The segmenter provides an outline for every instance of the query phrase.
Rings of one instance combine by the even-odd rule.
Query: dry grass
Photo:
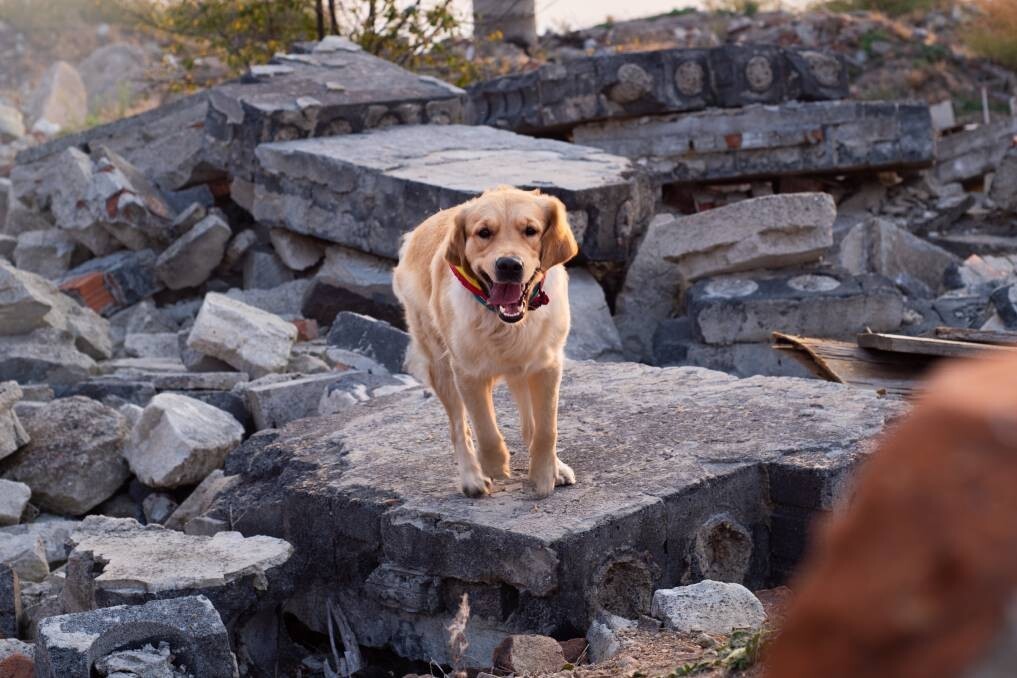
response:
[[[830,0],[818,2],[814,7],[828,10],[845,12],[852,11],[868,11],[879,12],[893,17],[946,8],[952,4],[952,0]]]
[[[965,43],[977,54],[994,61],[1010,69],[1017,70],[1017,0],[975,0],[975,4],[981,15],[973,21],[972,25],[964,34]]]

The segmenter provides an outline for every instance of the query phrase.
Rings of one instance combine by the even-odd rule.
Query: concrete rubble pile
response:
[[[905,406],[873,393],[796,377],[810,374],[769,347],[772,331],[847,339],[866,329],[918,334],[940,325],[1017,330],[1017,152],[999,141],[1014,133],[1003,123],[937,138],[927,105],[849,100],[845,64],[824,52],[755,45],[589,56],[473,86],[469,91],[400,68],[335,37],[295,47],[238,79],[130,118],[23,148],[0,186],[0,640],[42,677],[141,671],[167,676],[274,675],[264,667],[322,666],[332,653],[316,643],[338,625],[347,641],[417,660],[451,662],[446,629],[468,593],[470,652],[517,671],[553,672],[579,654],[540,635],[570,629],[593,656],[608,659],[625,646],[625,630],[639,623],[672,630],[695,618],[698,631],[760,626],[763,612],[751,591],[782,582],[802,556],[810,518],[831,508],[873,439]],[[560,424],[562,454],[581,477],[535,509],[521,478],[525,454],[512,457],[515,477],[480,505],[454,494],[444,417],[436,399],[403,368],[409,341],[391,283],[401,235],[431,214],[504,183],[562,198],[582,252],[569,268],[572,321]],[[76,89],[67,69],[55,68],[47,83],[71,93],[39,99],[36,125],[48,130]],[[515,419],[501,414],[510,448],[522,448]],[[507,395],[497,391],[496,408],[506,414]]]

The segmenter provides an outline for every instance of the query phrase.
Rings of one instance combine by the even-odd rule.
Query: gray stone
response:
[[[276,253],[286,266],[295,271],[303,271],[317,264],[325,254],[324,244],[317,239],[295,233],[284,229],[275,228],[270,231],[271,243]]]
[[[1011,148],[1013,136],[1017,134],[1017,116],[1009,116],[986,125],[981,125],[971,130],[966,130],[942,137],[937,141],[935,176],[939,183],[962,182],[982,177],[998,168],[1007,152]]]
[[[0,639],[15,638],[19,635],[19,624],[22,611],[20,584],[20,579],[16,571],[7,565],[0,563]],[[4,658],[4,649],[0,646],[0,664]]]
[[[182,673],[186,675],[186,667],[182,667],[180,672],[176,671],[175,659],[168,642],[158,641],[158,649],[151,644],[147,644],[138,649],[122,650],[111,653],[99,659],[95,665],[97,671],[104,676],[150,676],[154,678],[174,678]]]
[[[549,674],[561,671],[566,663],[562,649],[557,640],[546,636],[529,634],[523,635],[518,634],[508,636],[495,648],[492,658],[492,666],[497,670],[523,676]]]
[[[331,383],[327,387],[317,407],[317,414],[330,415],[372,399],[415,388],[420,386],[419,382],[404,373],[395,375],[372,373],[364,371],[352,371],[341,374]]]
[[[247,252],[244,259],[243,274],[243,285],[245,290],[271,290],[294,280],[293,273],[273,251],[254,248]]]
[[[330,325],[339,311],[351,311],[380,319],[401,327],[404,323],[402,309],[394,294],[392,286],[392,272],[395,264],[390,260],[365,254],[345,247],[331,246],[326,249],[325,260],[302,301],[301,313],[304,317],[316,319],[321,325]]]
[[[209,94],[209,109],[204,131],[229,149],[229,165],[233,174],[249,179],[254,169],[253,150],[264,142],[339,135],[392,125],[423,123],[459,123],[464,121],[465,95],[462,90],[431,77],[416,75],[394,64],[359,50],[341,48],[326,43],[322,50],[308,46],[297,53],[276,55],[267,66],[254,66],[244,79],[213,88]]]
[[[10,262],[13,262],[14,258],[14,252],[17,246],[18,241],[16,237],[0,234],[0,259],[5,259]]]
[[[840,57],[815,51],[800,51],[762,45],[727,45],[710,49],[672,49],[597,55],[542,65],[539,69],[473,84],[469,89],[474,122],[529,133],[567,130],[583,122],[675,112],[689,112],[711,107],[740,107],[758,103],[773,104],[793,99],[815,100],[848,98],[848,69]],[[749,77],[764,68],[769,78]]]
[[[38,535],[24,534],[8,534],[0,529],[0,566],[8,566],[24,581],[36,582],[41,581],[49,575],[49,566],[47,561],[45,545],[42,539]]]
[[[48,219],[37,211],[28,207],[18,199],[12,199],[8,206],[4,228],[4,233],[15,237],[24,232],[35,230],[43,230],[53,227]]]
[[[672,328],[669,321],[664,321],[655,335],[655,363],[661,365],[686,365],[721,371],[738,377],[765,376],[815,378],[814,372],[787,353],[774,349],[768,341],[756,343],[740,343],[722,346],[706,344],[698,341],[673,338],[662,339]],[[667,354],[666,342],[670,342],[671,356]]]
[[[338,368],[346,368],[373,374],[389,374],[388,370],[378,362],[361,354],[354,351],[332,347],[327,347],[325,356],[328,362]]]
[[[170,529],[182,530],[193,520],[210,509],[218,496],[234,484],[240,478],[236,476],[225,476],[222,470],[217,469],[204,478],[201,482],[179,506],[165,522],[165,526]]]
[[[23,418],[23,424],[32,441],[2,462],[0,474],[4,478],[25,483],[32,489],[32,503],[44,510],[67,515],[82,515],[114,494],[128,477],[127,466],[122,457],[124,444],[128,432],[125,419],[113,409],[87,398],[78,396],[58,399],[44,405]]]
[[[299,316],[302,302],[311,284],[309,279],[297,279],[277,285],[267,289],[249,289],[243,290],[232,288],[226,292],[226,296],[263,311],[283,317],[292,318]]]
[[[37,274],[45,278],[54,279],[61,277],[69,270],[77,243],[59,229],[51,229],[43,231],[28,231],[19,235],[14,253],[14,262],[17,268]]]
[[[205,300],[188,337],[186,346],[205,355],[220,359],[255,378],[284,369],[297,336],[296,327],[274,315],[217,293],[206,294]]]
[[[651,615],[663,620],[666,628],[685,633],[696,631],[720,634],[727,634],[736,629],[758,630],[766,620],[766,614],[760,601],[750,591],[740,584],[706,580],[693,585],[654,591]]]
[[[295,373],[305,375],[321,374],[332,371],[332,366],[324,360],[313,355],[302,353],[293,353],[287,366],[287,372]]]
[[[21,112],[17,109],[8,105],[0,104],[0,143],[5,143],[19,139],[24,136],[26,132],[23,119]]]
[[[319,405],[329,388],[342,375],[331,372],[297,379],[260,385],[252,385],[245,390],[245,396],[257,429],[278,428],[294,420],[318,414]]]
[[[157,598],[172,598],[200,593],[209,597],[228,623],[260,602],[257,597],[269,597],[275,583],[282,594],[288,572],[283,567],[293,553],[293,547],[283,540],[266,536],[243,537],[239,532],[221,532],[212,537],[192,536],[156,525],[141,526],[136,520],[88,516],[68,538],[72,549],[68,555],[67,584],[73,591],[85,593],[81,601],[87,607],[104,607],[121,604],[138,604]],[[106,563],[102,569],[70,567],[75,563],[91,561]]]
[[[1001,160],[996,168],[989,196],[998,207],[1013,213],[1017,213],[1017,149],[1011,149]]]
[[[155,271],[160,280],[170,289],[177,290],[197,286],[205,282],[222,260],[227,243],[231,236],[230,227],[216,215],[212,214],[204,218],[170,245],[156,260]]]
[[[40,622],[35,647],[36,676],[40,678],[62,678],[91,675],[94,663],[109,654],[161,641],[168,642],[180,666],[185,666],[192,675],[213,678],[235,678],[238,674],[236,662],[230,650],[228,633],[219,614],[207,598],[197,596],[154,601],[138,606],[119,606],[85,612],[50,617]]]
[[[687,294],[688,311],[696,337],[707,344],[724,345],[735,343],[768,341],[775,331],[807,336],[851,338],[868,328],[876,332],[895,331],[901,326],[904,304],[900,292],[885,279],[872,275],[855,278],[844,272],[832,271],[799,272],[764,278],[730,277],[707,279],[694,284]]]
[[[220,267],[227,272],[236,268],[238,264],[246,260],[246,255],[250,249],[258,242],[258,237],[254,230],[250,229],[245,229],[234,236],[228,244]]]
[[[355,313],[344,311],[338,314],[330,330],[327,338],[329,345],[342,349],[358,352],[382,364],[389,372],[396,373],[405,371],[403,366],[405,361],[410,339],[407,333],[394,327],[383,321]]]
[[[0,528],[0,539],[27,539],[33,542],[38,538],[42,546],[43,561],[54,567],[62,563],[67,559],[67,551],[65,543],[71,531],[78,525],[79,521],[62,518],[58,516],[43,513],[31,522],[4,528]]]
[[[936,295],[944,287],[944,275],[949,267],[959,265],[960,261],[956,256],[896,226],[888,220],[876,218],[856,226],[849,231],[841,242],[839,255],[840,265],[856,275],[869,272],[879,274],[892,280],[909,277],[919,281]]]
[[[93,115],[119,113],[118,118],[134,104],[134,99],[140,95],[146,85],[146,69],[148,60],[145,50],[136,45],[124,42],[116,42],[97,48],[78,64],[78,70],[88,94],[88,108]]]
[[[832,225],[836,215],[835,204],[829,195],[820,193],[772,195],[743,201],[689,216],[658,215],[652,222],[628,271],[616,304],[616,321],[627,355],[645,360],[651,355],[653,334],[658,323],[672,314],[680,288],[684,283],[707,276],[766,267],[785,266],[816,260],[832,245]]]
[[[109,316],[120,310],[136,304],[163,289],[162,283],[157,279],[154,272],[156,256],[154,251],[146,249],[139,251],[123,251],[89,261],[71,270],[62,278],[60,286],[65,293],[104,316]]]
[[[602,288],[593,276],[584,269],[575,268],[569,270],[569,302],[571,317],[570,331],[565,349],[566,357],[577,360],[622,360],[622,345]]]
[[[56,126],[57,130],[74,131],[84,125],[88,110],[86,89],[79,73],[71,64],[63,61],[57,61],[48,69],[30,97],[28,105],[29,116],[34,129],[42,121]]]
[[[96,370],[96,363],[92,358],[76,349],[73,337],[68,333],[56,330],[41,329],[28,334],[5,337],[0,335],[0,380],[13,380],[23,384],[37,383],[62,384],[74,383],[88,377],[90,373]]]
[[[23,395],[22,390],[16,382],[12,381],[0,382],[0,460],[8,456],[31,440],[20,422],[17,415],[14,411],[14,407]]]
[[[171,224],[175,215],[157,188],[140,170],[110,148],[100,146],[92,155],[95,169],[89,195],[93,208],[104,209],[102,226],[128,249],[137,250],[166,247],[170,243],[172,236]]]
[[[164,524],[178,507],[177,502],[169,495],[157,492],[149,495],[143,500],[142,505],[146,524]]]
[[[225,521],[220,520],[203,516],[199,516],[188,521],[183,530],[185,534],[193,536],[202,536],[211,537],[223,532],[229,531]]]
[[[12,637],[8,638],[0,638],[0,661],[15,654],[21,654],[30,659],[34,657],[34,647],[30,644]]]
[[[297,593],[315,600],[331,591],[341,601],[361,645],[390,648],[406,657],[448,662],[447,627],[463,592],[469,592],[472,615],[467,631],[471,654],[484,658],[508,633],[549,633],[562,628],[587,628],[599,608],[630,618],[649,612],[653,590],[679,585],[690,573],[686,558],[699,531],[722,508],[754,537],[747,585],[755,587],[768,580],[771,557],[793,565],[805,546],[800,534],[777,519],[782,511],[807,518],[827,510],[888,420],[899,416],[907,406],[873,392],[822,381],[758,377],[744,380],[697,368],[657,368],[629,363],[570,362],[565,366],[558,424],[558,454],[575,469],[579,482],[536,504],[524,481],[527,458],[507,391],[499,387],[494,398],[509,448],[518,451],[510,463],[515,478],[497,483],[492,497],[474,501],[457,494],[451,479],[447,418],[438,399],[421,389],[372,400],[329,417],[301,419],[280,430],[257,433],[227,459],[225,473],[242,477],[217,502],[209,516],[231,522],[245,534],[274,534],[294,544],[303,567]],[[381,605],[372,572],[359,567],[365,560],[404,572],[403,581],[438,587],[435,597],[413,596],[415,610],[407,609],[390,586]],[[289,609],[314,631],[327,632],[320,610]],[[782,531],[767,532],[771,517]],[[349,573],[339,583],[334,573]],[[492,547],[503,556],[491,559]]]
[[[193,390],[229,390],[240,384],[248,381],[248,374],[232,371],[226,372],[203,372],[199,373],[189,372],[171,372],[154,375],[152,380],[154,388],[161,390],[188,391]]]
[[[170,229],[174,237],[179,238],[184,235],[207,217],[209,213],[207,208],[203,204],[195,202],[190,204],[178,213],[170,225]]]
[[[187,340],[190,334],[190,328],[178,332],[178,347],[181,361],[188,372],[197,373],[211,372],[215,373],[230,371],[234,369],[231,365],[215,358],[203,354],[188,347]]]
[[[31,490],[29,486],[23,483],[8,480],[0,479],[0,527],[18,524],[31,496]]]
[[[132,431],[124,455],[132,471],[145,485],[155,488],[175,487],[197,483],[215,469],[221,466],[227,454],[242,441],[244,429],[230,414],[196,399],[177,394],[162,393],[155,396],[146,407],[139,422]]]
[[[777,106],[754,105],[734,110],[713,109],[695,113],[667,115],[580,125],[572,131],[573,142],[636,160],[658,182],[704,182],[788,175],[833,173],[927,167],[933,163],[936,148],[929,111],[926,104],[882,102],[833,101],[829,102],[789,103]]]
[[[998,316],[1004,328],[1008,330],[1017,330],[1017,284],[1012,284],[998,288],[993,292],[990,298]]]
[[[124,341],[124,350],[129,357],[179,359],[178,337],[176,332],[161,332],[157,333],[137,333],[127,334]]]
[[[625,261],[632,241],[638,237],[653,206],[653,192],[628,160],[576,145],[545,139],[535,139],[492,128],[450,125],[425,127],[401,126],[360,134],[260,145],[256,152],[258,159],[253,214],[260,222],[316,237],[379,256],[396,259],[401,235],[439,210],[456,205],[492,187],[505,184],[540,189],[564,200],[584,256],[593,260]]]

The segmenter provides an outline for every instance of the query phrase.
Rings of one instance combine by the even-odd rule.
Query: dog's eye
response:
[[[532,237],[538,234],[538,230],[532,226],[527,226],[524,233],[527,237]]]
[[[483,239],[488,239],[492,237],[492,233],[489,229],[485,227],[477,231],[476,235]]]

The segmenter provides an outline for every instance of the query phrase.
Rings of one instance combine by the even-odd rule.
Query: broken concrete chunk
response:
[[[60,289],[84,305],[105,316],[110,316],[119,310],[136,304],[163,289],[162,283],[156,278],[154,271],[156,256],[154,251],[146,249],[137,252],[125,251],[89,261],[68,272],[60,281]]]
[[[1012,148],[1001,160],[995,171],[989,196],[998,208],[1017,214],[1017,148]]]
[[[270,232],[270,239],[275,252],[286,266],[295,271],[303,271],[317,264],[324,255],[324,244],[317,239],[291,232],[285,229],[273,228]]]
[[[337,373],[331,372],[292,380],[251,386],[245,390],[245,396],[258,430],[269,428],[277,428],[294,420],[318,414],[319,404],[329,388],[341,375]]]
[[[168,519],[177,508],[178,504],[169,494],[155,492],[145,497],[142,503],[142,508],[146,524],[155,524],[162,525]]]
[[[107,147],[99,147],[93,154],[95,170],[90,196],[93,204],[105,206],[103,226],[127,248],[134,250],[161,248],[170,242],[172,233],[171,226],[174,215],[171,209],[151,181],[128,161]]]
[[[766,614],[760,601],[753,593],[740,584],[706,580],[693,585],[654,591],[651,614],[664,622],[665,628],[685,633],[696,631],[720,634],[728,634],[737,629],[757,630],[766,620]]]
[[[217,469],[204,478],[201,482],[179,506],[165,522],[165,526],[170,529],[183,530],[189,522],[209,510],[217,497],[235,483],[240,478],[236,476],[225,476],[223,470]]]
[[[29,117],[32,122],[33,130],[37,127],[46,128],[45,124],[40,127],[40,122],[45,122],[59,130],[74,131],[84,125],[88,111],[87,94],[84,83],[75,67],[64,61],[57,61],[48,69],[30,97],[28,105]]]
[[[209,678],[235,678],[237,671],[236,661],[230,649],[228,633],[219,614],[206,597],[200,595],[151,602],[136,606],[123,605],[84,612],[49,617],[40,622],[35,646],[36,676],[40,678],[63,678],[92,675],[95,663],[120,661],[108,658],[111,654],[125,660],[124,651],[143,647],[147,644],[167,643],[179,662],[172,670]],[[114,675],[136,675],[118,673]]]
[[[176,332],[157,332],[155,333],[133,333],[127,334],[124,340],[124,351],[128,357],[179,359],[178,337]]]
[[[851,338],[868,328],[876,332],[895,331],[901,326],[904,304],[901,294],[890,282],[877,276],[855,278],[844,272],[816,271],[758,278],[728,276],[701,281],[692,287],[687,296],[688,312],[697,338],[709,344],[722,345],[743,342],[768,342],[774,331],[795,333],[809,336]]]
[[[250,289],[244,290],[233,288],[226,292],[226,296],[258,309],[290,320],[298,317],[301,301],[312,281],[308,279],[297,279],[266,289]]]
[[[616,320],[625,350],[631,356],[648,359],[652,350],[652,337],[658,323],[671,315],[680,286],[685,282],[712,275],[769,267],[786,266],[817,260],[832,244],[832,225],[837,215],[833,198],[824,192],[775,195],[746,200],[689,216],[658,215],[652,222],[627,273],[623,288],[618,298]]]
[[[187,342],[188,347],[205,355],[220,359],[255,378],[285,369],[293,345],[297,336],[296,327],[276,316],[217,293],[208,293],[189,335]]]
[[[217,215],[213,214],[204,218],[170,245],[156,260],[155,271],[160,280],[170,289],[176,290],[197,286],[205,282],[222,260],[227,243],[231,235],[230,227]]]
[[[0,233],[0,259],[5,259],[10,262],[14,262],[14,252],[17,246],[18,241],[16,237],[7,235]]]
[[[383,321],[355,313],[344,311],[337,315],[328,335],[329,345],[342,349],[358,352],[380,363],[391,373],[405,372],[404,365],[409,344],[409,335]]]
[[[71,334],[59,330],[41,329],[28,334],[5,337],[0,335],[0,380],[13,380],[23,384],[41,383],[58,384],[74,383],[88,377],[96,368],[95,360],[76,349]]]
[[[547,636],[535,635],[511,635],[499,644],[492,655],[492,665],[496,670],[515,674],[519,676],[549,674],[561,671],[566,662],[562,649],[557,641]]]
[[[17,140],[24,136],[26,131],[24,125],[23,116],[19,110],[11,106],[4,104],[0,104],[0,143],[6,143]],[[2,223],[2,218],[0,218],[0,223]]]
[[[7,565],[0,563],[0,643],[6,638],[16,638],[19,634],[19,624],[22,610],[21,599],[20,580],[17,572]],[[4,661],[4,649],[0,646],[0,662]]]
[[[15,534],[9,533],[5,530],[0,530],[0,565],[6,565],[16,572],[19,578],[25,581],[36,582],[44,580],[50,573],[45,544],[39,535],[25,533]]]
[[[70,267],[77,243],[59,229],[50,229],[41,231],[28,231],[19,235],[14,253],[14,263],[19,269],[37,274],[48,279],[57,279],[66,273]]]
[[[1012,284],[1007,286],[1001,287],[994,291],[990,298],[1003,327],[1008,330],[1017,330],[1017,284]]]
[[[0,474],[4,478],[25,483],[32,489],[32,502],[44,510],[66,515],[82,515],[114,494],[128,477],[128,468],[122,457],[124,443],[128,434],[126,420],[116,411],[91,399],[79,396],[58,399],[37,408],[23,418],[23,425],[31,438],[30,442],[5,460]]]
[[[329,384],[320,400],[317,411],[321,415],[328,415],[337,413],[352,406],[380,397],[421,386],[414,378],[405,374],[380,374],[363,371],[353,371],[338,375],[334,382]]]
[[[31,488],[24,483],[0,479],[0,527],[18,524],[31,496]]]
[[[20,422],[13,408],[23,396],[22,390],[16,381],[0,382],[0,460],[8,456],[31,440]]]
[[[365,254],[352,249],[338,246],[327,247],[324,262],[315,277],[314,281],[302,300],[301,313],[304,317],[313,318],[323,325],[330,325],[339,311],[352,311],[383,320],[400,327],[404,326],[403,311],[392,290],[392,271],[395,263],[390,260]]]
[[[221,264],[222,268],[227,271],[232,270],[239,264],[244,261],[247,253],[258,242],[258,237],[254,230],[250,229],[245,229],[234,236],[227,245]]]
[[[196,399],[177,394],[160,393],[146,406],[140,420],[131,433],[124,455],[132,470],[145,485],[156,488],[174,487],[198,483],[213,470],[221,466],[227,454],[242,441],[244,431],[243,426],[230,414]]]
[[[896,226],[888,220],[876,218],[856,226],[849,231],[840,244],[840,264],[853,274],[876,273],[892,280],[900,278],[912,278],[918,280],[936,295],[944,288],[944,275],[949,268],[958,266],[961,262],[956,256]]]
[[[575,360],[621,360],[623,355],[621,341],[601,286],[591,274],[583,269],[576,268],[569,271],[569,284],[568,291],[571,319],[570,331],[565,349],[566,356]]]
[[[284,264],[277,254],[270,250],[251,248],[245,256],[243,271],[243,285],[245,290],[255,290],[259,289],[270,290],[286,284],[294,279],[293,271]]]

